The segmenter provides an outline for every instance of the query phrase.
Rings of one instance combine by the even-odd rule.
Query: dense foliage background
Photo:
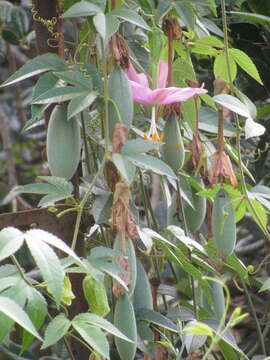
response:
[[[268,214],[270,209],[269,170],[269,132],[270,2],[262,0],[122,0],[56,0],[10,1],[0,0],[0,259],[0,359],[120,359],[124,360],[143,359],[266,359],[270,357],[269,278],[269,247]]]

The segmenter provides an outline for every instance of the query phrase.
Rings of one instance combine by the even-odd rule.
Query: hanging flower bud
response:
[[[164,21],[162,25],[162,28],[165,35],[172,38],[172,40],[181,40],[182,36],[182,30],[180,25],[176,17],[172,16],[168,16]]]

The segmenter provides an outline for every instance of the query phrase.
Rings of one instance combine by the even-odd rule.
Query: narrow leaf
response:
[[[44,349],[54,344],[60,340],[66,334],[69,329],[71,324],[70,320],[68,320],[64,314],[60,314],[57,316],[51,321],[46,329],[44,338],[44,342],[41,348],[42,349]]]

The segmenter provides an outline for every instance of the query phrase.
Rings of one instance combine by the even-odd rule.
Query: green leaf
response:
[[[110,358],[109,353],[109,344],[104,334],[98,327],[90,325],[86,323],[81,321],[76,321],[75,318],[72,322],[72,326],[91,347],[100,354],[107,359],[109,359]]]
[[[238,16],[246,20],[257,23],[257,24],[266,25],[270,26],[270,17],[259,14],[251,13],[244,12],[230,11],[230,14]]]
[[[259,201],[258,201],[254,199],[250,199],[251,202],[256,212],[264,226],[265,228],[267,225],[267,217],[266,212],[264,208]],[[247,201],[247,206],[248,210],[252,217],[255,222],[260,226],[257,217],[248,202]]]
[[[84,87],[72,86],[60,86],[62,87],[57,87],[50,90],[40,95],[33,103],[36,104],[45,104],[55,102],[62,102],[73,99],[80,95],[85,94],[85,89]]]
[[[38,80],[34,88],[34,89],[31,102],[34,103],[35,100],[40,96],[45,93],[49,90],[51,90],[56,87],[58,80],[58,79],[52,72],[48,72],[48,73],[43,74]]]
[[[86,1],[80,1],[71,6],[62,16],[63,19],[81,17],[92,16],[97,14],[98,13],[102,12],[100,8],[96,5],[90,2]]]
[[[183,59],[179,57],[173,64],[173,77],[175,80],[175,84],[178,85],[177,83],[177,79],[185,80],[189,80],[196,81],[196,75],[192,66],[192,65]]]
[[[81,313],[74,318],[73,321],[77,321],[81,323],[86,323],[90,325],[95,326],[104,330],[114,335],[119,338],[120,338],[129,342],[134,342],[128,338],[111,323],[107,320],[95,314],[91,313]]]
[[[107,30],[106,29],[106,18],[104,14],[105,13],[99,12],[98,14],[94,16],[93,21],[94,24],[97,31],[100,35],[105,42]]]
[[[69,319],[68,320],[64,314],[60,314],[54,318],[48,325],[45,332],[44,338],[44,342],[41,348],[42,349],[44,349],[54,344],[60,340],[61,338],[65,336],[69,329],[71,325],[71,321]]]
[[[16,32],[17,35],[21,38],[26,35],[29,29],[29,23],[28,16],[24,9],[20,6],[13,6],[11,10],[11,20],[12,26]]]
[[[48,194],[42,198],[37,206],[43,207],[47,207],[53,205],[57,201],[65,199],[71,196],[73,189],[73,185],[69,182],[63,178],[50,176],[40,176],[39,178],[47,182],[48,183],[39,183],[29,184],[22,186],[18,186],[13,190],[19,193],[43,194]]]
[[[6,258],[13,254],[18,250],[19,250],[22,245],[24,240],[22,232],[15,228],[11,227],[3,228],[0,232],[0,261],[1,261]]]
[[[54,297],[57,307],[59,307],[61,299],[62,292],[64,280],[64,272],[60,262],[58,258],[52,249],[45,242],[34,236],[30,232],[30,235],[28,231],[25,235],[26,242],[29,249],[40,271],[43,278],[47,284],[49,289],[52,293]]]
[[[245,104],[243,104],[240,100],[235,97],[231,95],[225,94],[220,94],[215,96],[214,95],[213,99],[216,103],[227,108],[232,111],[242,116],[247,118],[251,116],[250,115],[248,109]]]
[[[25,238],[35,240],[33,239],[38,239],[38,240],[46,243],[49,245],[54,247],[68,255],[77,262],[81,265],[83,265],[82,261],[80,259],[70,247],[66,245],[67,244],[56,236],[44,230],[40,229],[30,229],[32,230],[28,230],[25,234]]]
[[[263,83],[261,79],[258,71],[255,65],[251,59],[247,54],[242,51],[238,49],[229,49],[229,56],[232,56],[235,61],[241,68],[258,82],[262,85],[263,85]]]
[[[221,52],[216,58],[214,64],[214,72],[215,78],[221,77],[228,82],[229,82],[229,79],[228,68],[226,60],[226,56],[225,52]],[[236,77],[237,73],[237,66],[235,60],[232,56],[229,56],[229,60],[231,72],[232,81],[234,81]]]
[[[56,54],[49,53],[38,56],[33,59],[29,61],[18,70],[5,81],[0,87],[2,87],[10,85],[28,78],[42,73],[51,70],[57,71],[61,71],[65,70],[66,66],[65,62]]]
[[[259,292],[268,291],[270,288],[270,278],[269,278],[263,282],[263,284],[260,289]]]
[[[0,296],[0,312],[1,312],[17,323],[22,327],[41,341],[42,341],[42,339],[35,328],[30,319],[23,309],[14,301],[13,300],[3,296]]]
[[[218,132],[218,120],[217,111],[214,110],[208,107],[202,106],[199,111],[199,129],[204,131],[208,133],[212,133],[217,134]],[[225,120],[224,121],[224,136],[227,137],[231,137],[235,136],[235,129],[233,125]]]
[[[145,153],[152,150],[158,149],[158,144],[152,141],[148,140],[136,139],[131,139],[133,140],[128,140],[124,146],[123,145],[122,151],[121,151],[123,155],[137,154],[141,153]]]
[[[211,337],[213,337],[213,333],[210,327],[207,325],[201,322],[194,320],[186,326],[183,330],[185,334],[193,335],[198,336],[203,335]]]
[[[240,259],[239,259],[234,253],[228,256],[227,255],[226,261],[233,269],[235,273],[237,273],[240,277],[246,281],[248,281],[248,272],[246,267]]]
[[[39,330],[42,325],[47,314],[47,305],[46,301],[39,291],[29,286],[27,288],[28,300],[26,308],[26,311],[32,322],[37,330]],[[24,330],[23,333],[23,339],[22,348],[20,354],[22,354],[32,343],[34,339],[33,335],[28,332],[29,331]]]
[[[90,106],[95,100],[97,96],[98,95],[94,92],[90,92],[90,93],[87,92],[80,95],[70,101],[68,105],[68,113],[67,111],[68,116],[68,120],[70,119],[84,110]]]
[[[245,126],[245,138],[246,140],[250,138],[260,136],[264,134],[266,130],[266,128],[262,125],[254,121],[253,120],[250,116],[246,119]]]
[[[109,13],[110,14],[106,14],[106,34],[105,41],[107,41],[113,34],[117,32],[120,24],[119,20],[115,17],[113,16]]]
[[[191,3],[190,5],[190,1],[184,0],[180,0],[182,1],[176,1],[174,2],[174,6],[181,19],[182,19],[186,26],[190,27],[193,31],[194,30],[195,20],[196,22],[196,17],[193,8]]]
[[[221,351],[223,355],[225,360],[239,360],[239,356],[236,353],[231,346],[222,340],[220,340],[218,344]]]
[[[127,157],[120,154],[114,153],[112,156],[112,160],[114,164],[123,177],[124,177],[130,185],[134,179],[134,177],[136,172],[136,168],[131,161],[129,161]]]
[[[85,87],[85,91],[93,89],[92,88],[92,81],[90,77],[85,75],[79,71],[75,70],[66,70],[68,71],[56,72],[52,73],[58,78],[64,81],[69,84],[76,86],[83,87]]]
[[[164,162],[158,158],[147,155],[134,154],[130,154],[130,155],[126,157],[137,166],[144,169],[153,171],[154,172],[158,174],[167,176],[175,179],[177,178],[175,174],[171,168]]]
[[[140,308],[136,313],[136,317],[137,321],[138,319],[146,321],[152,323],[170,331],[177,333],[178,333],[177,326],[170,320],[166,317],[159,313],[153,310],[148,309],[144,309]]]
[[[121,9],[113,11],[111,13],[112,16],[116,16],[118,18],[122,19],[146,30],[151,31],[151,29],[143,19],[141,16],[140,16],[134,11],[122,8]]]
[[[8,22],[10,21],[10,17],[11,11],[14,5],[7,1],[4,0],[0,1],[0,20],[3,22]]]

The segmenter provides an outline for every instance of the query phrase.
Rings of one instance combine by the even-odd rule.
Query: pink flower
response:
[[[199,88],[193,88],[189,87],[185,88],[171,87],[165,87],[168,73],[168,67],[165,61],[161,60],[158,67],[158,88],[153,90],[149,86],[148,80],[145,73],[137,74],[134,68],[131,63],[127,73],[130,83],[132,92],[133,100],[143,105],[166,105],[174,103],[181,102],[187,100],[197,94],[202,94],[208,92],[203,87]]]

